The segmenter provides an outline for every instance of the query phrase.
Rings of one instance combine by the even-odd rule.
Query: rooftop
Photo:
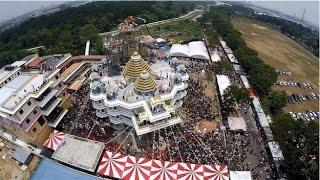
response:
[[[44,180],[42,179],[49,180],[57,180],[55,179],[64,180],[72,179],[75,180],[96,180],[101,178],[82,172],[77,170],[63,165],[56,162],[47,158],[43,158],[33,175],[32,174],[31,180]]]
[[[129,102],[129,103],[138,101],[143,100],[149,97],[148,95],[144,95],[136,92],[135,89],[135,82],[126,79],[123,75],[115,76],[109,76],[105,73],[106,69],[100,68],[99,72],[102,72],[102,77],[98,76],[97,78],[101,78],[97,81],[93,81],[91,84],[91,89],[96,89],[98,85],[101,89],[103,86],[106,90],[102,92],[119,100]],[[155,86],[154,96],[166,94],[170,92],[175,84],[175,78],[180,77],[184,75],[176,71],[169,63],[169,61],[157,60],[156,62],[150,65],[151,71],[151,75],[155,81],[156,85]]]
[[[104,144],[100,142],[90,140],[70,135],[66,136],[65,136],[62,142],[56,151],[53,153],[52,158],[73,166],[92,172],[94,172],[98,163],[104,148]]]
[[[17,106],[19,102],[23,100],[29,93],[33,93],[37,91],[45,82],[45,77],[43,74],[35,73],[21,73],[21,74],[12,79],[11,81],[6,84],[1,88],[0,89],[0,95],[1,93],[2,97],[0,100],[0,106],[7,109],[12,110]]]
[[[31,152],[25,149],[18,146],[17,146],[12,156],[15,159],[21,163],[25,163],[30,155],[31,155]]]

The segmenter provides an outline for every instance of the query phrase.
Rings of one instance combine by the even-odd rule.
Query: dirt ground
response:
[[[11,155],[13,151],[12,149],[14,148],[12,144],[8,142],[1,139],[5,146],[1,148],[0,153],[0,180],[29,180],[33,172],[36,168],[40,161],[40,157],[34,156],[27,169],[23,171],[20,166],[15,160],[11,158]],[[5,159],[1,158],[5,155]]]
[[[194,131],[198,132],[207,133],[212,132],[214,129],[215,131],[216,125],[213,121],[199,121],[196,125]]]
[[[258,52],[260,57],[267,63],[279,70],[288,71],[292,72],[292,77],[279,76],[279,80],[289,80],[301,82],[310,82],[315,89],[311,90],[301,89],[297,87],[274,87],[274,89],[285,90],[288,94],[297,93],[308,94],[311,92],[319,92],[319,59],[302,46],[277,30],[264,25],[258,22],[250,22],[249,20],[241,18],[232,19],[233,26],[242,33],[242,36],[245,40],[247,45]],[[306,102],[290,105],[285,108],[286,111],[305,111],[309,110],[318,111],[319,105],[317,101],[306,101]]]

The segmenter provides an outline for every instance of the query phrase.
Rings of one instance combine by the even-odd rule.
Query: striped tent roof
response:
[[[46,140],[44,144],[45,147],[55,150],[57,150],[57,149],[61,143],[64,137],[65,137],[65,133],[55,130],[54,131],[50,136],[49,139]]]

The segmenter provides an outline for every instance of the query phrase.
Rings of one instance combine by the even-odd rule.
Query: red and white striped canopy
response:
[[[204,165],[198,164],[180,163],[178,163],[177,179],[182,180],[200,180],[204,179],[203,166]]]
[[[151,166],[150,179],[165,180],[173,180],[177,179],[177,169],[178,163],[165,161],[155,160],[153,160]]]
[[[221,165],[210,166],[208,165],[204,165],[204,175],[205,179],[220,180],[228,180],[229,178],[228,169],[226,165],[225,164],[221,164]]]
[[[97,170],[98,174],[125,180],[166,180],[177,180],[175,179],[184,180],[229,180],[228,168],[225,164],[212,166],[207,165],[184,163],[171,162],[167,161],[153,160],[137,157],[119,154],[106,151],[104,154],[102,159]]]
[[[49,139],[46,140],[44,144],[44,146],[51,149],[56,150],[61,143],[64,137],[65,137],[65,133],[57,131],[58,130],[54,130],[54,132],[50,135]]]
[[[101,175],[106,175],[111,177],[120,178],[121,178],[122,174],[124,170],[127,159],[127,156],[120,154],[117,153],[115,154],[111,152],[106,151],[104,154],[102,159],[99,165],[98,170],[97,172]]]
[[[136,157],[132,156],[128,156],[124,171],[122,175],[122,179],[129,180],[148,180],[150,176],[151,166],[152,161],[148,159],[144,158]]]

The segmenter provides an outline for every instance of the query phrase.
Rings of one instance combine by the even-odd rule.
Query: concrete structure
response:
[[[182,122],[181,119],[175,115],[175,110],[183,105],[182,98],[188,94],[186,90],[188,86],[187,82],[189,77],[184,68],[179,65],[165,61],[157,60],[155,63],[149,64],[143,60],[139,54],[135,52],[125,67],[122,74],[113,76],[108,74],[108,68],[106,63],[97,64],[92,66],[92,72],[90,77],[92,81],[90,85],[91,88],[90,97],[93,102],[93,106],[96,110],[96,115],[101,118],[108,118],[115,129],[121,129],[127,126],[133,126],[137,135],[141,135]]]
[[[4,67],[0,71],[0,93],[2,97],[0,99],[0,121],[1,125],[6,131],[15,136],[17,136],[26,142],[41,146],[47,138],[54,127],[56,127],[68,110],[64,104],[68,94],[63,83],[60,76],[61,70],[58,64],[66,61],[72,56],[70,55],[57,54],[52,56],[38,57],[37,55],[33,56],[26,61],[18,61]]]
[[[52,158],[73,166],[78,167],[78,168],[92,172],[94,172],[96,168],[101,156],[104,149],[104,145],[103,143],[70,135],[69,134],[64,137],[62,142],[59,146],[54,152],[52,156]]]

